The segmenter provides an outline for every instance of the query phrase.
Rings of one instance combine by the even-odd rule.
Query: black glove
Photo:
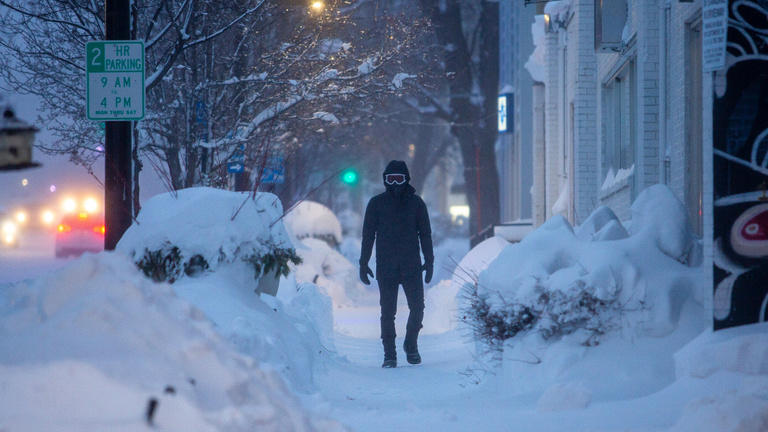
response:
[[[366,285],[370,285],[370,281],[368,277],[369,276],[373,277],[374,275],[372,271],[368,266],[367,264],[362,264],[360,265],[359,274],[360,280]]]
[[[433,263],[429,262],[423,265],[423,270],[427,271],[424,278],[424,282],[428,284],[429,283],[431,282],[433,275]]]

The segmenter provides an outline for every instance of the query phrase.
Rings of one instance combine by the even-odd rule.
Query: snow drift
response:
[[[517,392],[544,394],[539,406],[548,411],[558,410],[553,401],[580,406],[590,403],[584,401],[642,396],[658,390],[674,380],[673,353],[702,331],[710,321],[703,305],[706,293],[703,270],[685,264],[695,242],[688,227],[685,209],[666,186],[654,186],[644,190],[634,203],[631,236],[608,207],[600,207],[576,230],[562,216],[555,216],[518,243],[506,246],[479,277],[469,304],[463,308],[476,335],[503,351],[505,377]],[[560,398],[557,393],[569,388],[579,388],[579,402]]]
[[[254,359],[242,356],[216,332],[214,326],[199,309],[178,298],[169,285],[154,283],[143,277],[130,260],[116,252],[86,255],[59,270],[39,279],[3,287],[0,292],[0,393],[4,402],[0,405],[0,430],[137,430],[146,427],[145,415],[151,398],[158,403],[153,421],[159,430],[288,430],[340,429],[339,425],[307,415],[276,373],[262,368]]]
[[[321,240],[314,238],[303,238],[297,246],[296,252],[302,258],[302,263],[294,266],[296,280],[300,283],[311,283],[323,288],[326,294],[330,296],[335,306],[348,305],[369,301],[371,294],[358,280],[358,268],[337,251]]]

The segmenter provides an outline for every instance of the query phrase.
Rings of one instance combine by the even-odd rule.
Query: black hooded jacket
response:
[[[419,243],[423,252],[425,263],[432,266],[434,259],[429,218],[425,203],[415,192],[414,188],[409,183],[410,177],[407,166],[404,161],[392,161],[387,165],[383,176],[390,173],[401,173],[406,175],[406,183],[402,185],[385,185],[387,191],[371,198],[367,206],[364,218],[360,264],[367,265],[371,256],[374,239],[376,244],[376,278],[387,277],[407,277],[419,272],[422,266]]]

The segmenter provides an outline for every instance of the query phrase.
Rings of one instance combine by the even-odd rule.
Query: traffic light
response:
[[[357,184],[359,180],[359,176],[357,171],[353,168],[349,168],[344,170],[341,174],[341,181],[346,184],[351,186]]]

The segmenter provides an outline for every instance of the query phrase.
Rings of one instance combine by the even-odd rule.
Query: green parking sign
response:
[[[141,120],[145,114],[145,64],[144,45],[143,41],[113,41],[94,41],[86,43],[86,55],[87,115],[90,120],[103,121],[132,121]]]

